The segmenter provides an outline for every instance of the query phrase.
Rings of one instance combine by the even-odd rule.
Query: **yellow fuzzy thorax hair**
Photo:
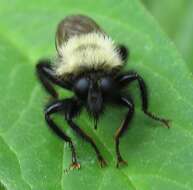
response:
[[[64,77],[69,74],[77,74],[80,72],[85,69],[92,69],[96,70],[99,69],[99,70],[103,69],[106,71],[110,71],[117,68],[122,67],[123,63],[114,43],[111,38],[100,33],[87,33],[89,34],[78,35],[80,36],[75,36],[71,38],[66,42],[59,47],[58,51],[60,56],[58,60],[56,61],[55,70],[57,75],[60,76]]]

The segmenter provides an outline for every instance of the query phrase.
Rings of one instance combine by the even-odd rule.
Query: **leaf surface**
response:
[[[165,0],[161,1],[147,0],[142,0],[142,1],[146,6],[147,8],[151,13],[158,21],[164,30],[174,42],[180,52],[185,60],[192,73],[193,71],[193,40],[192,36],[193,30],[193,24],[192,26],[193,20],[193,1],[175,0],[169,0],[171,1]]]
[[[2,0],[0,10],[0,68],[1,72],[0,79],[1,86],[0,91],[1,100],[0,129],[0,183],[3,189],[10,190],[53,190],[94,189],[101,190],[112,189],[147,190],[152,189],[161,190],[165,189],[186,190],[191,190],[193,186],[193,167],[192,163],[193,157],[193,120],[192,116],[193,104],[193,79],[190,71],[172,44],[160,29],[154,20],[137,0],[122,0],[118,5],[116,0],[100,0],[96,2],[87,0],[73,1],[69,0],[63,1],[59,0],[53,1],[29,1],[17,0],[10,3]],[[38,59],[45,57],[51,57],[55,56],[54,43],[54,35],[57,23],[66,15],[79,13],[86,14],[95,19],[116,42],[125,44],[130,50],[130,58],[125,69],[135,70],[146,80],[149,90],[150,110],[158,115],[163,116],[172,120],[172,128],[168,130],[158,123],[148,118],[142,113],[137,84],[132,85],[129,89],[132,93],[136,104],[136,112],[129,131],[121,140],[121,151],[124,157],[128,162],[128,166],[120,169],[115,168],[116,161],[115,156],[113,135],[122,122],[127,109],[108,108],[98,127],[97,132],[93,128],[93,122],[89,120],[87,114],[82,114],[77,120],[80,126],[86,130],[94,139],[108,162],[108,167],[101,169],[98,164],[95,154],[90,146],[71,132],[61,116],[56,117],[57,122],[72,138],[76,146],[79,161],[81,165],[81,170],[65,173],[64,169],[69,166],[71,153],[68,146],[51,133],[44,122],[43,107],[49,98],[43,91],[35,76],[35,65]],[[65,91],[61,96],[70,97],[69,93]]]

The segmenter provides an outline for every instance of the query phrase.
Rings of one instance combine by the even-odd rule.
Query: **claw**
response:
[[[105,158],[103,158],[102,157],[98,159],[100,164],[100,167],[103,168],[107,166],[107,162],[103,159]]]
[[[166,128],[167,126],[168,130],[171,126],[168,124],[172,121],[170,120],[164,120],[162,121]]]
[[[80,169],[80,163],[76,162],[73,162],[70,166],[70,170],[76,169]]]
[[[122,158],[118,158],[116,166],[118,169],[120,165],[123,166],[127,166],[127,164],[128,166],[127,161],[123,160]]]
[[[80,164],[78,162],[74,162],[68,167],[70,168],[65,169],[64,172],[67,173],[71,170],[78,169],[80,169]]]

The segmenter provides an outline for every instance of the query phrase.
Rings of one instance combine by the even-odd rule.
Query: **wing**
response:
[[[79,35],[88,33],[93,32],[97,32],[104,33],[104,32],[94,20],[89,17],[82,15],[72,15],[64,18],[59,24],[57,28],[55,41],[56,49],[58,50],[60,46],[64,43],[70,38],[76,35]]]

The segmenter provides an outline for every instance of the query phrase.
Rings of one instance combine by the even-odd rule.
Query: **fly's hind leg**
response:
[[[128,98],[121,97],[119,104],[123,106],[125,106],[129,109],[123,122],[120,128],[118,128],[115,134],[115,147],[117,159],[117,169],[120,165],[124,165],[128,163],[122,158],[119,147],[120,141],[120,137],[122,137],[124,133],[125,133],[129,126],[129,122],[130,122],[133,116],[134,112],[134,105],[131,99],[126,99]]]

